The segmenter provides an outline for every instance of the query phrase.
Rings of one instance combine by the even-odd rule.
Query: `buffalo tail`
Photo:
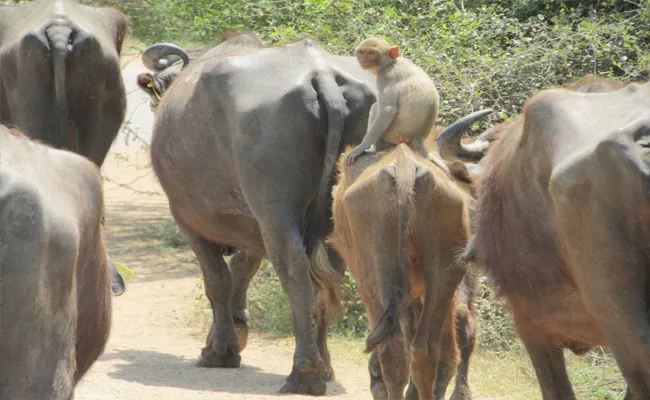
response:
[[[376,326],[372,329],[367,338],[365,352],[370,353],[382,343],[387,343],[391,336],[401,335],[400,314],[403,307],[404,300],[410,288],[406,271],[407,265],[409,242],[409,225],[412,212],[412,195],[416,176],[415,165],[404,161],[406,156],[402,154],[395,165],[395,185],[397,201],[397,224],[398,228],[397,243],[397,265],[389,270],[380,272],[379,281],[382,287],[384,301],[387,305],[386,309],[379,319]]]
[[[324,67],[317,69],[312,78],[312,84],[319,97],[319,102],[326,114],[325,122],[327,126],[322,175],[321,173],[314,210],[309,217],[306,242],[307,253],[310,254],[315,251],[319,241],[329,233],[329,217],[328,212],[330,205],[332,181],[343,133],[345,122],[349,114],[349,110],[341,89],[338,85],[334,76],[335,72]]]
[[[342,275],[331,266],[325,246],[321,240],[312,254],[310,260],[310,274],[312,283],[318,295],[314,309],[320,309],[324,311],[325,315],[328,320],[336,313],[341,311],[341,302],[342,292],[344,288],[344,280]]]
[[[68,120],[68,107],[66,91],[66,60],[68,53],[68,45],[73,33],[72,29],[68,26],[55,24],[46,29],[45,33],[50,45],[50,49],[53,59],[54,85],[56,101],[56,111],[59,123],[59,128],[57,146],[63,147],[78,153],[78,145],[77,141],[70,137],[70,132]]]

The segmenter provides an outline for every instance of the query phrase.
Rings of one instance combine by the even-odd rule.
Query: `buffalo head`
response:
[[[142,61],[145,67],[154,73],[142,73],[138,75],[137,79],[139,87],[151,96],[150,106],[153,112],[162,98],[163,94],[169,87],[178,74],[189,64],[190,60],[186,51],[180,47],[176,45],[168,43],[157,43],[146,48],[142,55]]]
[[[493,109],[484,109],[470,114],[459,119],[447,127],[436,137],[435,146],[436,152],[445,160],[449,163],[450,172],[458,179],[468,183],[472,182],[474,177],[480,174],[480,167],[477,163],[483,158],[496,132],[496,127],[494,126],[486,130],[471,143],[468,144],[462,143],[461,139],[466,130],[475,122],[493,112]]]

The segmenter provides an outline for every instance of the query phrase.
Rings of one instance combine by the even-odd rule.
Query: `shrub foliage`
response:
[[[234,29],[243,29],[255,32],[268,44],[283,44],[308,36],[318,41],[334,53],[351,55],[355,44],[368,36],[380,36],[401,47],[403,54],[425,68],[439,88],[442,100],[440,123],[446,124],[465,114],[484,107],[492,107],[499,112],[493,122],[509,118],[518,113],[524,101],[533,93],[541,89],[565,84],[592,73],[631,79],[646,79],[649,59],[646,49],[650,40],[648,9],[649,0],[604,0],[600,1],[556,0],[350,0],[261,0],[253,2],[245,0],[149,0],[141,2],[124,2],[120,7],[132,17],[134,34],[147,43],[166,41],[203,46],[213,45],[219,42],[223,34]]]
[[[145,43],[172,42],[191,47],[207,47],[219,43],[224,34],[235,29],[253,31],[268,44],[282,44],[309,37],[319,42],[333,53],[351,55],[355,44],[368,36],[380,36],[401,47],[402,53],[423,67],[436,82],[442,99],[439,123],[446,124],[465,114],[484,107],[493,107],[497,112],[489,123],[499,122],[517,114],[526,99],[541,89],[568,84],[588,74],[598,74],[633,80],[646,80],[650,58],[647,51],[650,40],[650,0],[284,0],[135,0],[121,1],[102,0],[95,3],[115,5],[132,18],[134,35]],[[255,329],[283,334],[291,333],[290,311],[280,284],[271,266],[265,263],[252,285],[250,295],[251,319]],[[488,285],[482,283],[478,304],[481,321],[480,341],[485,349],[506,350],[516,342],[511,319]],[[363,336],[367,328],[367,318],[357,291],[344,301],[344,314],[332,324],[332,332],[346,336]],[[348,274],[346,283],[354,289],[354,283]]]

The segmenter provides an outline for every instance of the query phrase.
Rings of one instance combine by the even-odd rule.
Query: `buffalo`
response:
[[[650,392],[649,256],[650,225],[648,219],[650,188],[650,83],[624,85],[614,81],[591,77],[564,89],[546,89],[527,101],[519,117],[496,128],[496,137],[480,164],[482,171],[478,176],[475,233],[463,256],[473,257],[484,266],[513,311],[517,332],[523,341],[534,366],[544,399],[575,399],[563,357],[563,348],[582,356],[594,346],[610,347],[628,386],[627,399],[647,399]],[[481,154],[460,144],[465,156],[480,158]]]
[[[109,334],[111,315],[111,295],[108,259],[105,252],[100,221],[103,207],[102,180],[97,167],[85,158],[71,152],[51,148],[32,141],[18,132],[0,125],[0,399],[71,399],[75,386],[103,351]]]
[[[0,122],[18,127],[28,136],[56,147],[70,150],[87,157],[100,167],[123,121],[126,108],[126,97],[121,75],[120,56],[123,39],[128,30],[128,21],[119,11],[109,8],[97,8],[78,4],[70,0],[41,0],[14,6],[0,7]]]
[[[342,255],[359,287],[372,329],[367,339],[367,352],[372,352],[369,364],[372,398],[395,400],[404,399],[404,389],[410,377],[410,382],[407,399],[443,399],[449,382],[458,368],[455,390],[452,399],[471,399],[471,393],[467,382],[469,361],[476,338],[477,321],[474,306],[475,276],[465,274],[465,268],[455,262],[458,251],[463,249],[469,237],[468,194],[460,188],[446,171],[413,152],[407,145],[403,144],[378,154],[363,154],[353,166],[339,165],[339,182],[333,190],[334,230],[329,240]],[[461,361],[459,366],[457,336],[461,349]]]
[[[327,322],[329,311],[337,307],[343,265],[335,252],[326,250],[322,242],[331,230],[331,197],[336,159],[346,146],[360,143],[365,133],[370,106],[376,101],[374,77],[360,68],[354,58],[331,55],[309,39],[279,47],[265,47],[251,34],[237,33],[192,63],[180,47],[158,44],[144,51],[144,64],[153,66],[154,75],[143,74],[138,77],[139,85],[151,95],[156,115],[151,146],[152,166],[168,198],[172,215],[186,236],[201,265],[207,295],[213,311],[213,323],[197,364],[201,367],[239,367],[247,332],[246,291],[264,256],[271,260],[289,299],[296,342],[293,369],[280,391],[321,395],[326,391],[325,381],[333,378],[327,343]],[[317,327],[311,326],[314,311],[317,317]],[[228,266],[223,256],[234,254]]]
[[[58,148],[71,150],[88,158],[100,167],[124,119],[126,108],[126,94],[121,76],[120,57],[123,39],[128,30],[128,21],[119,11],[109,8],[97,8],[78,4],[70,0],[43,0],[14,6],[0,7],[0,122],[19,127],[24,134]],[[115,268],[111,267],[114,293],[120,295],[125,289],[123,281]]]

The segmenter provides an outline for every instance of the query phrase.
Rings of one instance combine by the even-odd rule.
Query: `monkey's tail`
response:
[[[56,112],[59,125],[57,140],[53,145],[63,148],[78,152],[78,144],[76,139],[71,138],[68,119],[69,115],[66,90],[66,61],[68,53],[68,45],[72,37],[73,31],[69,26],[57,24],[53,24],[45,30],[45,34],[49,43],[53,61],[53,66],[54,84],[56,104]]]
[[[404,300],[410,290],[410,285],[407,275],[407,268],[409,245],[409,227],[412,211],[413,192],[416,178],[416,167],[413,163],[407,162],[407,155],[401,152],[395,165],[395,186],[397,202],[398,250],[396,261],[397,265],[382,272],[379,280],[384,299],[387,303],[387,308],[379,319],[376,326],[372,329],[367,338],[365,352],[369,353],[382,343],[387,344],[388,340],[393,336],[401,334],[400,319],[400,314],[404,304]]]

